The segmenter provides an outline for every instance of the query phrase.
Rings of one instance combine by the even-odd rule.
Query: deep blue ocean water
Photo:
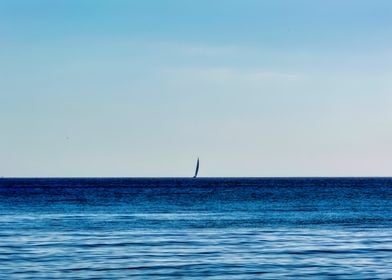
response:
[[[0,182],[0,279],[392,279],[392,178],[272,178],[130,179],[12,179],[2,178]]]

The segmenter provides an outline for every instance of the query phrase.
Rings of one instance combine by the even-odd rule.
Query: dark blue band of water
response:
[[[280,279],[285,278],[392,279],[392,179],[388,178],[204,178],[198,179],[176,178],[127,178],[21,179],[1,178],[0,183],[0,275],[0,279],[89,279],[93,278],[110,279],[171,279],[180,277],[190,279]]]

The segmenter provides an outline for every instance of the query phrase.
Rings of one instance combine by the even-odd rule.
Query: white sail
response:
[[[199,168],[199,159],[198,157],[196,167],[195,174],[193,178],[196,178],[198,174]]]

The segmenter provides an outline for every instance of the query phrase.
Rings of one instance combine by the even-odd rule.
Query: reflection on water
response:
[[[392,179],[204,179],[198,180],[176,179],[4,179],[0,181],[0,279],[171,279],[175,278],[202,279],[392,279]]]

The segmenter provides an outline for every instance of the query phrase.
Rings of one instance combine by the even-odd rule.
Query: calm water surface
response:
[[[392,178],[301,179],[259,179],[255,178],[219,179],[9,179],[2,178],[0,182],[0,279],[359,279],[392,279]]]

